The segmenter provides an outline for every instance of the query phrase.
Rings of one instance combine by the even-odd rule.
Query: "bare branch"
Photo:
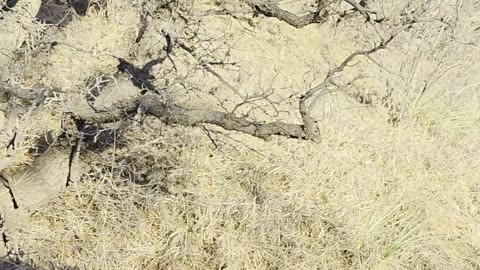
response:
[[[281,122],[259,123],[248,120],[242,117],[238,117],[230,113],[226,113],[212,110],[187,109],[176,105],[163,102],[158,95],[149,95],[141,103],[148,107],[148,112],[166,123],[173,123],[188,126],[194,126],[198,124],[213,124],[221,127],[227,130],[233,130],[241,132],[264,139],[274,135],[278,135],[293,138],[306,139],[305,133],[301,125],[290,124]]]
[[[100,123],[104,123],[117,121],[123,119],[129,115],[135,114],[137,110],[138,106],[142,100],[142,96],[140,95],[129,99],[123,100],[113,104],[112,103],[110,108],[102,108],[102,111],[96,111],[87,104],[81,104],[83,103],[78,104],[72,112],[77,118],[85,120],[89,122]]]
[[[282,122],[260,123],[249,120],[243,117],[238,117],[231,113],[227,113],[213,110],[203,109],[189,109],[164,101],[160,95],[147,93],[143,98],[139,97],[123,101],[117,104],[107,112],[96,112],[87,107],[80,111],[75,111],[74,114],[78,117],[93,122],[107,122],[122,118],[128,113],[135,113],[137,107],[141,107],[143,111],[156,117],[167,124],[179,124],[185,126],[195,126],[201,124],[212,124],[227,130],[242,132],[259,138],[266,139],[271,136],[277,135],[291,138],[304,139],[308,139],[302,125],[291,124]]]
[[[327,12],[321,12],[325,10],[324,7],[323,1],[318,1],[318,7],[317,11],[301,16],[296,15],[279,7],[279,6],[269,1],[257,0],[239,0],[243,2],[260,13],[268,17],[274,17],[291,25],[297,28],[302,28],[310,24],[319,23],[323,22],[327,16]]]
[[[201,66],[208,72],[214,76],[221,82],[230,89],[238,96],[243,99],[245,99],[245,96],[241,94],[239,90],[233,86],[228,82],[219,74],[214,70],[206,63],[199,58],[195,50],[196,49],[191,48],[179,41],[177,41],[178,46],[187,52],[198,61]]]
[[[307,101],[311,98],[316,95],[323,96],[336,90],[336,88],[329,88],[333,83],[333,76],[338,73],[343,72],[346,67],[358,56],[368,56],[382,49],[385,49],[386,47],[395,37],[397,35],[410,26],[410,25],[399,28],[398,30],[393,32],[393,33],[388,39],[384,40],[378,45],[371,49],[365,50],[359,50],[354,52],[350,55],[339,65],[333,69],[328,72],[326,77],[323,82],[314,87],[307,91],[304,95],[300,97],[299,106],[299,110],[305,126],[305,131],[308,137],[312,139],[320,135],[314,119],[310,115],[313,106],[307,106]]]
[[[377,12],[368,9],[364,7],[358,3],[353,0],[343,0],[353,7],[365,17],[367,21],[370,21],[371,17],[370,19],[369,13],[371,13],[375,14]]]

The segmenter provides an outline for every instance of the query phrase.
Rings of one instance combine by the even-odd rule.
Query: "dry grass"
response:
[[[65,265],[82,269],[480,269],[480,183],[480,138],[480,116],[478,75],[480,55],[471,43],[479,43],[480,35],[467,25],[476,23],[471,12],[478,6],[461,1],[439,1],[384,1],[381,5],[393,18],[404,10],[425,9],[423,15],[428,21],[403,34],[391,48],[373,57],[382,67],[363,59],[338,81],[346,81],[361,73],[370,77],[355,84],[354,89],[373,96],[371,105],[359,105],[351,96],[340,93],[331,94],[319,103],[317,115],[321,116],[322,142],[317,143],[279,138],[263,141],[239,134],[213,133],[219,147],[215,147],[200,128],[169,127],[150,118],[143,127],[130,127],[112,150],[103,154],[89,175],[33,215],[29,225],[11,239],[24,254],[24,258],[43,268]],[[296,30],[274,19],[256,18],[252,27],[230,17],[204,17],[200,24],[209,36],[222,35],[212,46],[232,42],[231,60],[240,63],[239,72],[221,70],[225,77],[246,92],[264,91],[274,87],[278,101],[323,79],[323,73],[375,35],[357,20]],[[52,40],[59,38],[75,47],[61,46],[53,53],[45,53],[34,59],[26,59],[18,79],[26,85],[42,79],[42,83],[69,90],[64,100],[53,100],[47,108],[52,123],[58,124],[55,108],[70,106],[82,91],[84,79],[99,72],[113,73],[116,63],[108,54],[124,57],[134,50],[131,42],[135,27],[122,17],[136,21],[137,5],[126,8],[125,1],[116,1],[116,6],[110,4],[109,21],[95,13],[75,22],[51,36]],[[219,106],[219,100],[232,98],[232,92],[212,77],[190,68],[191,58],[178,54],[178,81],[200,91],[193,93],[172,87],[171,98],[193,106]],[[153,22],[137,56],[140,63],[159,48],[159,29],[172,27],[168,21]],[[454,18],[457,11],[460,15],[452,33],[433,18]],[[285,121],[298,121],[290,103],[281,103],[278,108],[291,111],[278,116]],[[29,129],[38,137],[47,120],[43,118]],[[200,1],[191,8],[198,12],[212,7],[210,1]],[[402,118],[398,125],[391,125],[387,120],[391,113]],[[391,90],[391,108],[383,106],[382,99]],[[36,73],[44,63],[50,63],[43,76]],[[147,181],[139,181],[134,177],[145,174]],[[207,93],[213,90],[219,95],[213,97]],[[91,39],[83,39],[87,31]]]
[[[251,143],[261,153],[225,151],[221,153],[212,150],[210,143],[192,138],[183,139],[189,144],[177,158],[178,167],[164,177],[154,178],[148,185],[137,185],[112,175],[106,175],[101,179],[89,179],[72,187],[67,193],[33,218],[30,227],[20,235],[19,244],[26,250],[36,250],[32,256],[76,266],[82,269],[290,269],[375,269],[476,269],[480,264],[478,253],[478,187],[479,147],[467,139],[451,143],[419,131],[419,126],[404,126],[394,128],[381,124],[360,126],[355,133],[343,130],[320,144],[284,140],[266,143]],[[165,186],[170,194],[165,194],[155,185]],[[168,150],[164,147],[156,147],[160,153]]]

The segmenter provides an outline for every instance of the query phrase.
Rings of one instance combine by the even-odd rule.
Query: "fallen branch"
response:
[[[258,0],[239,0],[254,9],[258,12],[268,17],[274,17],[291,25],[297,28],[302,28],[310,24],[320,23],[324,21],[328,14],[327,12],[321,12],[325,10],[324,8],[324,4],[322,0],[318,0],[318,9],[314,12],[301,16],[292,13],[281,8],[277,5],[270,1]]]
[[[178,46],[187,52],[201,65],[204,70],[208,72],[214,76],[221,82],[230,89],[238,96],[243,99],[247,98],[246,97],[240,93],[240,91],[223,78],[221,75],[211,68],[208,64],[201,60],[197,53],[196,53],[195,49],[189,47],[183,43],[178,41],[177,42]]]
[[[142,39],[147,30],[148,26],[148,17],[152,15],[150,13],[146,8],[146,6],[148,2],[144,0],[145,1],[142,1],[140,9],[140,24],[136,39],[135,38],[135,43],[139,43]]]
[[[238,117],[231,113],[227,113],[214,110],[202,109],[188,109],[163,100],[160,95],[148,93],[141,97],[137,97],[126,100],[116,104],[106,112],[96,112],[86,107],[81,111],[73,112],[77,117],[95,123],[104,123],[124,118],[127,115],[131,115],[138,111],[154,116],[167,124],[177,124],[185,126],[196,126],[200,124],[212,124],[220,127],[226,130],[242,132],[259,138],[266,139],[275,135],[300,139],[308,139],[302,125],[292,124],[282,122],[260,123],[249,120],[243,117]]]
[[[91,123],[105,123],[117,121],[121,120],[135,113],[139,105],[142,100],[142,96],[139,95],[131,98],[119,101],[112,105],[108,108],[102,108],[102,111],[96,111],[91,108],[88,104],[79,104],[72,113],[76,118],[84,120]]]
[[[387,39],[382,39],[381,43],[371,49],[365,50],[359,50],[354,52],[350,55],[338,66],[328,72],[323,82],[308,90],[304,95],[300,97],[299,104],[299,110],[305,126],[305,130],[309,138],[314,138],[320,135],[316,125],[316,121],[311,117],[312,105],[308,106],[307,103],[312,97],[317,96],[316,99],[329,93],[336,91],[336,88],[328,88],[336,83],[333,82],[333,76],[338,73],[343,72],[346,67],[358,56],[363,56],[367,57],[372,54],[378,51],[386,48],[388,44],[392,42],[397,35],[407,28],[411,27],[411,25],[407,25],[399,28]]]
[[[370,13],[375,14],[377,13],[361,5],[355,1],[353,0],[342,0],[344,1],[350,5],[356,10],[363,16],[364,16],[367,21],[371,21],[370,15],[369,15]]]
[[[302,125],[291,124],[282,122],[260,123],[251,121],[242,117],[238,117],[233,114],[213,110],[199,109],[189,109],[181,107],[171,103],[163,102],[159,95],[148,95],[139,106],[146,106],[146,112],[158,118],[167,124],[172,123],[187,126],[194,126],[200,124],[212,124],[221,127],[226,130],[232,130],[248,134],[259,138],[266,139],[271,136],[276,135],[292,138],[303,139],[307,138]]]

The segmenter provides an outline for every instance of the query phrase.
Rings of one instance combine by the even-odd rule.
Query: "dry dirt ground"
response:
[[[110,0],[89,8],[84,16],[73,15],[71,22],[60,27],[34,21],[41,1],[20,0],[11,11],[0,13],[0,81],[26,89],[59,89],[46,98],[41,110],[17,115],[13,126],[7,109],[0,111],[0,159],[13,165],[0,167],[13,173],[30,165],[41,153],[37,142],[42,138],[62,133],[64,117],[85,99],[89,77],[110,76],[114,82],[96,100],[95,107],[139,92],[126,75],[117,72],[118,56],[140,66],[159,55],[165,45],[165,33],[196,49],[196,57],[175,45],[169,60],[152,68],[153,83],[163,98],[189,108],[231,111],[247,96],[261,95],[258,99],[235,109],[235,113],[259,121],[279,121],[301,124],[297,103],[298,97],[323,80],[328,72],[342,62],[354,51],[372,48],[379,43],[379,35],[391,35],[391,25],[414,24],[397,35],[387,48],[365,57],[358,57],[335,78],[337,89],[315,100],[314,114],[321,132],[321,140],[305,140],[275,136],[265,140],[208,124],[191,126],[171,125],[148,115],[142,123],[126,124],[110,146],[102,152],[84,148],[82,155],[89,155],[87,172],[46,203],[28,211],[28,220],[16,231],[9,231],[5,248],[18,269],[192,269],[480,269],[480,16],[480,2],[459,0],[373,1],[371,7],[388,19],[374,25],[379,33],[345,2],[333,1],[325,22],[312,24],[299,29],[273,17],[267,17],[236,0],[191,0],[162,9],[157,7],[166,1],[144,1]],[[310,13],[313,1],[284,0],[277,4],[297,14]],[[135,42],[143,14],[150,11],[145,33],[139,42]],[[207,63],[222,79],[207,71],[201,63]],[[12,129],[16,133],[15,148],[7,147],[12,139]]]

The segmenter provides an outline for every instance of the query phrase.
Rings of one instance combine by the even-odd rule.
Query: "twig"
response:
[[[354,52],[350,55],[339,65],[333,69],[328,72],[323,82],[319,84],[307,91],[304,95],[300,97],[299,104],[299,110],[304,123],[306,135],[311,139],[320,136],[320,134],[315,122],[310,115],[313,106],[307,106],[307,101],[318,93],[320,92],[322,96],[334,90],[326,90],[330,85],[334,84],[333,80],[333,76],[338,73],[343,72],[346,67],[358,56],[363,56],[367,57],[372,54],[380,50],[385,49],[387,45],[393,41],[396,36],[404,30],[410,27],[413,23],[401,27],[394,31],[392,35],[386,40],[382,39],[381,43],[371,49],[365,50],[358,50]]]
[[[208,72],[214,76],[221,82],[230,89],[238,96],[243,99],[247,98],[246,97],[240,93],[240,91],[233,86],[228,82],[219,74],[214,70],[206,63],[201,60],[196,53],[194,49],[189,47],[181,42],[177,41],[177,43],[179,47],[186,51],[199,62],[200,65]]]

